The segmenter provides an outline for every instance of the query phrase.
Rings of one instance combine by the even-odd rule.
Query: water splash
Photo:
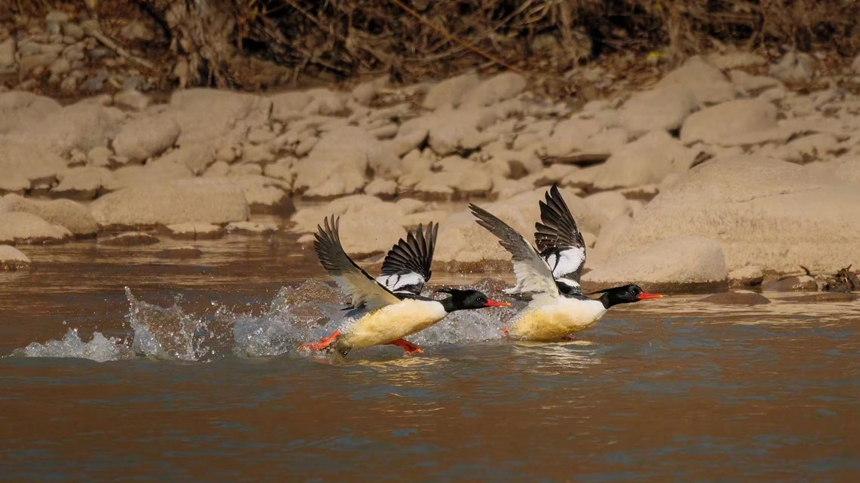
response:
[[[343,319],[344,314],[337,306],[309,300],[308,292],[318,291],[321,283],[316,281],[308,281],[295,288],[283,287],[270,303],[267,312],[261,316],[239,316],[234,321],[235,352],[246,357],[270,357],[295,352],[300,344],[318,339],[344,326],[350,319]]]
[[[136,354],[162,360],[193,362],[212,360],[224,354],[222,348],[228,343],[229,331],[224,329],[231,324],[232,315],[226,308],[217,306],[214,314],[210,316],[198,316],[188,313],[182,308],[183,298],[178,294],[174,299],[174,304],[169,307],[163,307],[137,300],[127,286],[125,290],[129,303],[129,312],[125,317],[134,333],[132,347]]]
[[[64,338],[59,340],[50,340],[44,343],[33,342],[26,347],[13,352],[13,356],[28,357],[79,358],[102,362],[134,358],[134,353],[125,341],[112,337],[108,338],[99,332],[94,332],[92,340],[85,342],[80,338],[76,329],[69,329]]]
[[[299,345],[318,340],[336,330],[348,331],[351,324],[364,313],[360,311],[345,312],[342,308],[342,294],[321,281],[309,280],[296,287],[283,287],[269,303],[263,314],[237,313],[213,303],[213,310],[200,314],[192,313],[181,295],[175,296],[172,305],[165,307],[139,300],[127,286],[125,290],[130,309],[123,319],[129,331],[128,342],[106,338],[96,331],[91,342],[82,342],[76,331],[70,331],[63,340],[32,344],[14,354],[29,357],[80,357],[102,362],[138,356],[177,362],[207,362],[232,354],[248,357],[271,357],[286,354],[300,354]],[[424,346],[488,341],[503,338],[502,328],[517,311],[513,308],[476,310],[455,312],[433,327],[409,337],[412,342]]]

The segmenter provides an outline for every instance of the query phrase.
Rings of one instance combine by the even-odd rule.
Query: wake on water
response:
[[[213,313],[201,316],[187,312],[182,296],[177,296],[171,306],[163,307],[138,300],[126,286],[129,309],[124,325],[130,331],[125,338],[107,337],[95,331],[86,343],[75,329],[69,329],[63,338],[42,343],[35,342],[13,352],[12,356],[31,357],[83,358],[99,362],[125,360],[140,357],[179,362],[207,362],[231,355],[253,358],[278,356],[288,354],[299,356],[308,354],[298,348],[300,344],[317,340],[337,330],[346,329],[355,319],[346,317],[341,305],[325,303],[321,300],[340,300],[336,292],[322,282],[311,280],[293,288],[285,287],[271,300],[264,314],[237,313],[217,304]],[[425,346],[487,341],[501,338],[504,322],[516,312],[510,308],[455,312],[434,326],[410,337],[411,342]],[[488,290],[479,285],[478,290]]]

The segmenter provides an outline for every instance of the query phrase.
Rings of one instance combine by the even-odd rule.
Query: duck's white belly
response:
[[[516,318],[511,327],[509,333],[512,337],[525,340],[544,341],[558,340],[571,333],[582,330],[596,323],[606,313],[606,309],[599,300],[585,300],[566,298],[559,298],[554,303],[535,307],[529,307]]]
[[[343,337],[346,344],[355,348],[361,348],[388,343],[420,331],[442,320],[447,314],[441,303],[433,301],[405,299],[398,303],[384,307],[365,316],[354,323]]]

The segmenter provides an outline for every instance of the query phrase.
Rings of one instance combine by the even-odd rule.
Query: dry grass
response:
[[[242,81],[230,68],[230,59],[238,53],[267,59],[293,70],[318,75],[326,72],[342,78],[363,74],[387,74],[406,81],[442,76],[477,66],[496,66],[547,76],[558,76],[588,58],[614,52],[646,52],[657,49],[677,58],[731,44],[753,49],[767,47],[827,50],[854,56],[857,51],[860,2],[840,0],[330,0],[100,0],[96,9],[103,20],[142,16],[164,28],[165,40],[175,58],[188,62],[191,84],[237,85]],[[41,15],[50,5],[82,9],[84,0],[0,0],[0,14]]]

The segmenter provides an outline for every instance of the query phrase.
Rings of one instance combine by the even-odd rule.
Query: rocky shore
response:
[[[361,83],[348,92],[320,89],[260,95],[205,89],[178,90],[161,103],[130,85],[114,94],[100,94],[69,105],[19,89],[0,92],[0,209],[0,243],[17,247],[1,247],[0,268],[27,269],[27,244],[67,242],[77,238],[94,238],[96,243],[149,243],[164,235],[182,239],[212,239],[231,233],[290,232],[309,244],[317,223],[329,213],[342,215],[343,243],[358,258],[376,257],[413,226],[431,221],[441,222],[436,260],[440,271],[509,271],[506,252],[471,219],[464,202],[474,200],[529,235],[538,216],[538,201],[551,183],[559,183],[590,248],[585,280],[596,285],[631,281],[677,288],[753,285],[784,274],[802,274],[801,265],[816,273],[832,274],[849,265],[860,266],[860,99],[817,71],[814,57],[790,53],[773,64],[755,54],[735,52],[691,58],[647,88],[580,105],[548,99],[531,92],[526,78],[514,72],[482,78],[475,73],[409,86],[390,85],[384,78]],[[256,214],[278,215],[283,223],[258,222]],[[23,65],[29,56],[19,46],[11,61]],[[814,80],[822,89],[795,89],[799,82]]]

